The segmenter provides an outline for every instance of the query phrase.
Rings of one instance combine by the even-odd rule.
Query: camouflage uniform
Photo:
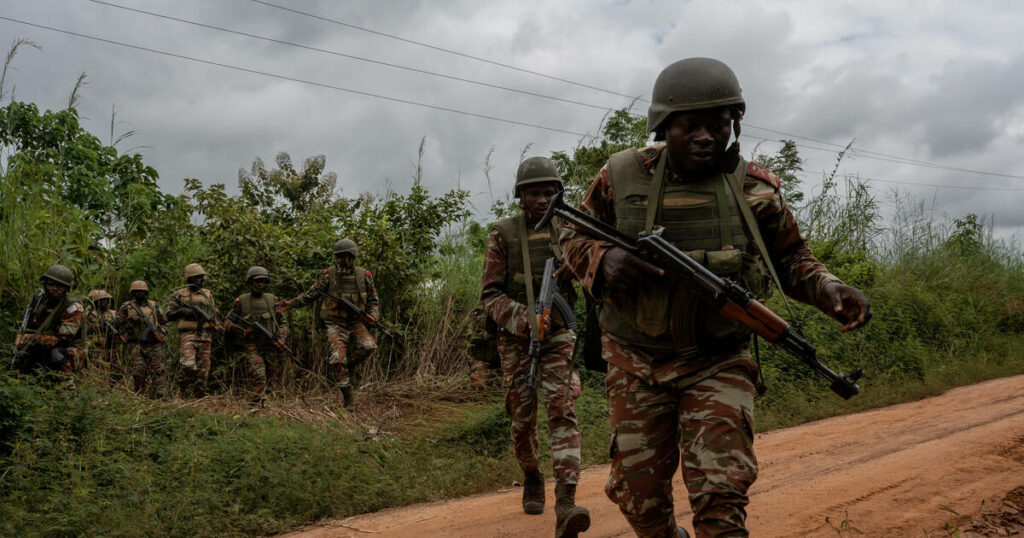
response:
[[[253,400],[258,401],[264,398],[267,381],[266,366],[266,359],[277,351],[264,335],[253,331],[243,336],[236,336],[245,332],[245,327],[240,324],[231,323],[230,318],[225,324],[225,329],[234,331],[241,350],[241,356],[246,364]],[[258,297],[254,297],[249,292],[236,298],[231,310],[241,318],[260,323],[278,339],[283,342],[288,332],[287,324],[281,315],[275,313],[274,308],[277,298],[272,294],[264,292]]]
[[[124,302],[118,309],[117,314],[120,326],[126,335],[125,354],[128,358],[135,390],[140,393],[150,393],[156,396],[163,396],[166,390],[164,376],[166,359],[164,355],[165,344],[152,335],[143,316],[159,329],[163,330],[168,321],[156,301],[147,299],[145,304],[139,304],[133,299]]]
[[[471,320],[467,327],[469,343],[470,373],[470,381],[473,386],[481,388],[485,387],[491,370],[500,369],[500,357],[496,348],[497,326],[479,306],[471,313]]]
[[[89,347],[88,352],[93,368],[97,367],[107,370],[117,363],[117,356],[119,337],[110,330],[111,326],[116,327],[118,321],[117,312],[112,308],[101,310],[93,305],[86,306],[85,321],[89,338]],[[94,304],[99,301],[94,300]]]
[[[347,298],[375,319],[380,319],[379,301],[371,272],[359,266],[354,266],[348,271],[336,264],[324,270],[310,289],[298,297],[287,302],[289,308],[304,306],[314,302],[319,302],[317,314],[325,329],[329,350],[329,363],[336,366],[336,387],[346,389],[351,387],[355,368],[377,349],[375,340],[363,322],[354,315],[344,310],[333,301],[322,298],[317,292],[322,291],[334,296]],[[347,352],[351,343],[352,353]]]
[[[210,327],[200,327],[196,320],[181,317],[190,310],[177,304],[175,297],[187,304],[199,307],[208,315],[215,319],[219,318],[219,313],[211,291],[205,288],[192,292],[188,286],[175,290],[171,297],[169,314],[175,312],[173,317],[178,319],[176,325],[178,333],[180,355],[179,362],[180,370],[178,383],[184,388],[190,389],[197,395],[204,395],[211,364],[212,333],[217,329]]]
[[[607,496],[617,503],[638,536],[662,537],[675,535],[671,481],[682,450],[683,473],[694,514],[694,526],[698,536],[746,536],[745,520],[748,489],[758,474],[753,449],[753,403],[759,368],[749,355],[749,333],[740,331],[717,313],[705,310],[697,319],[698,331],[729,335],[694,356],[681,354],[667,331],[670,296],[684,297],[685,289],[653,288],[662,282],[643,283],[634,298],[610,300],[603,289],[602,260],[612,245],[576,233],[572,225],[566,225],[560,239],[567,263],[586,289],[602,301],[601,314],[603,357],[609,364],[606,384],[612,430],[611,448],[612,468],[606,487]],[[739,261],[740,272],[729,274],[762,295],[770,290],[766,272],[756,272],[758,260],[732,194],[693,193],[691,185],[666,168],[664,199],[657,210],[659,224],[666,219],[682,222],[711,217],[708,237],[734,243],[718,249],[696,250],[687,246],[701,237],[698,233],[667,229],[662,236],[708,265],[727,256]],[[786,294],[813,305],[826,283],[837,281],[812,254],[779,193],[779,179],[759,164],[748,164],[742,187]],[[651,183],[664,143],[614,154],[596,177],[579,209],[633,234],[636,220],[646,212],[646,191],[615,193],[612,169],[632,166]],[[639,308],[642,299],[657,302],[662,297],[661,310]],[[723,208],[729,212],[728,224],[719,227]],[[726,199],[733,208],[713,202]],[[722,181],[722,174],[707,181]]]
[[[501,360],[506,409],[511,419],[511,433],[514,454],[524,473],[536,472],[539,462],[539,451],[536,426],[538,407],[537,390],[526,387],[526,376],[530,367],[528,352],[530,333],[530,316],[523,287],[526,277],[521,266],[521,245],[526,242],[531,255],[531,273],[534,279],[534,294],[539,291],[544,262],[557,251],[553,227],[541,232],[531,232],[524,242],[516,230],[517,219],[526,218],[521,214],[499,222],[487,237],[482,281],[481,308],[499,327],[497,347]],[[558,483],[576,485],[579,475],[581,439],[573,403],[580,394],[579,376],[570,362],[576,335],[566,328],[565,322],[557,312],[552,313],[552,326],[542,343],[538,369],[538,384],[545,399],[554,473]],[[572,304],[571,285],[563,281],[562,290]],[[509,241],[517,243],[510,247]]]
[[[76,373],[87,366],[87,354],[84,348],[85,319],[83,305],[77,298],[66,294],[57,304],[50,304],[45,296],[32,312],[26,331],[17,335],[18,348],[22,354],[17,363],[20,369],[27,371],[38,365],[47,364],[52,349],[57,348],[63,349],[66,360],[54,369],[65,374]]]

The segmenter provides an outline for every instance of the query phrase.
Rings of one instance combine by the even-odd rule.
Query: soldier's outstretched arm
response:
[[[290,309],[302,307],[312,303],[319,298],[318,292],[327,292],[329,288],[329,271],[324,269],[310,288],[305,292],[296,298],[279,301],[274,307],[275,312],[279,314],[283,313]]]

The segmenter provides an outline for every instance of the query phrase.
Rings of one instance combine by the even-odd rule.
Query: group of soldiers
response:
[[[573,538],[590,527],[590,511],[574,502],[580,471],[581,437],[574,406],[582,388],[572,359],[576,337],[567,314],[546,314],[538,306],[551,259],[558,264],[556,289],[573,304],[575,281],[597,306],[611,429],[611,471],[604,489],[639,537],[688,537],[673,515],[672,476],[680,466],[693,512],[693,528],[698,537],[746,537],[747,492],[759,472],[753,450],[753,398],[764,389],[759,363],[751,353],[750,329],[699,297],[696,288],[619,244],[593,237],[580,225],[548,218],[564,186],[554,161],[538,155],[520,163],[513,191],[522,211],[495,224],[486,241],[480,303],[471,377],[482,384],[490,361],[499,361],[506,408],[510,417],[513,452],[523,474],[522,509],[528,514],[542,514],[547,501],[537,433],[540,388],[546,410],[555,492],[556,538]],[[654,233],[717,276],[738,283],[762,300],[776,288],[789,297],[813,305],[841,323],[843,331],[859,328],[872,318],[868,301],[860,291],[839,281],[811,252],[780,192],[780,179],[764,167],[741,158],[737,140],[746,106],[736,76],[726,64],[710,58],[689,58],[666,66],[654,84],[647,125],[655,143],[612,154],[590,186],[579,208],[604,227],[631,239]],[[85,313],[80,302],[66,295],[73,277],[68,269],[54,265],[43,276],[45,291],[18,340],[19,349],[38,348],[39,360],[68,373],[87,360],[79,339],[84,325],[95,335],[101,358],[116,348],[113,333],[123,333],[137,391],[157,383],[165,367],[161,336],[168,321],[178,323],[180,383],[201,394],[209,371],[211,333],[220,329],[215,299],[203,286],[204,270],[194,263],[185,269],[186,287],[174,291],[165,316],[142,280],[131,284],[132,298],[113,313],[111,295],[100,289],[89,294],[95,307]],[[371,273],[353,264],[359,249],[344,239],[334,246],[335,264],[322,271],[314,286],[297,298],[279,301],[266,291],[270,276],[264,268],[254,266],[246,276],[251,292],[236,298],[225,327],[241,337],[255,399],[263,398],[267,352],[282,347],[287,328],[280,314],[315,302],[329,342],[335,381],[351,406],[352,367],[377,347],[369,329],[380,315]],[[261,323],[273,337],[260,337],[234,318]],[[487,350],[488,334],[494,334],[496,357]],[[358,306],[354,312],[336,298],[345,298]],[[63,363],[49,352],[62,346]]]
[[[639,537],[663,538],[689,536],[675,521],[671,479],[680,466],[693,512],[693,528],[698,537],[746,537],[747,491],[758,475],[753,448],[753,397],[764,389],[759,364],[750,349],[751,330],[701,295],[697,286],[638,256],[643,253],[601,238],[575,221],[555,223],[548,218],[564,187],[555,164],[545,157],[531,157],[519,164],[514,191],[522,211],[495,224],[487,239],[482,280],[480,327],[473,343],[486,339],[488,322],[496,332],[506,407],[510,417],[513,451],[523,473],[522,509],[528,514],[543,513],[546,495],[537,439],[538,391],[531,387],[531,348],[539,342],[536,377],[546,406],[555,488],[556,538],[573,538],[590,527],[589,510],[574,504],[582,441],[573,406],[581,388],[572,361],[575,337],[565,320],[537,306],[548,257],[559,262],[560,291],[571,297],[573,280],[596,302],[611,428],[611,470],[604,489]],[[736,76],[726,64],[710,58],[688,58],[665,67],[654,84],[646,128],[654,134],[654,144],[612,154],[592,182],[579,208],[608,237],[638,238],[653,233],[715,275],[743,286],[755,297],[764,300],[775,287],[791,298],[813,305],[841,323],[843,331],[859,328],[871,319],[869,303],[860,291],[839,281],[811,252],[780,192],[780,179],[767,169],[740,157],[738,138],[746,105]],[[474,380],[482,379],[487,366],[486,352],[472,356]]]
[[[345,407],[352,409],[355,401],[352,389],[354,368],[376,350],[376,342],[367,327],[377,324],[380,306],[370,272],[354,264],[359,248],[352,239],[340,239],[334,246],[335,264],[323,270],[315,284],[305,293],[294,299],[281,300],[267,291],[271,276],[265,267],[253,266],[244,277],[250,291],[235,298],[227,315],[223,319],[211,290],[203,287],[206,274],[202,266],[194,262],[184,267],[185,286],[172,291],[165,310],[158,302],[149,298],[150,288],[143,279],[132,282],[129,289],[130,298],[114,310],[114,297],[104,288],[88,292],[88,306],[69,294],[74,279],[72,271],[63,265],[51,265],[42,276],[43,289],[28,306],[18,332],[11,365],[25,372],[41,368],[63,373],[73,387],[71,375],[92,365],[103,370],[127,362],[134,391],[155,397],[167,395],[170,383],[177,383],[183,394],[201,398],[207,391],[213,335],[224,332],[232,338],[245,367],[252,404],[262,405],[266,396],[268,358],[286,350],[287,324],[283,314],[288,310],[318,301],[317,317],[325,328],[334,383],[343,396]],[[176,326],[178,355],[175,362],[168,341],[168,324]]]

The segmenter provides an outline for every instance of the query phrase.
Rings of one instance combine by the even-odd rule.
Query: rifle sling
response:
[[[776,286],[789,313],[790,319],[795,319],[788,299],[783,289],[779,278],[759,230],[759,227],[753,215],[742,189],[741,174],[744,175],[748,165],[744,159],[740,158],[737,168],[732,174],[726,174],[726,180],[731,187],[737,203],[764,264],[765,264]]]
[[[531,338],[540,341],[540,335],[538,323],[536,315],[536,307],[533,286],[533,279],[529,249],[527,241],[528,236],[527,231],[525,210],[519,213],[518,220],[520,240],[519,242],[525,278],[525,283],[528,313],[527,312],[531,333]]]

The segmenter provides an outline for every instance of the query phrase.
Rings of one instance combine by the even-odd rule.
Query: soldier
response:
[[[323,297],[320,292],[347,299],[367,312],[374,321],[380,319],[380,307],[371,272],[354,264],[359,248],[351,239],[345,238],[336,242],[334,246],[335,263],[324,270],[310,289],[297,298],[281,301],[274,309],[280,314],[292,308],[301,307],[319,300],[317,315],[325,328],[329,347],[329,363],[335,366],[336,385],[341,391],[347,408],[352,409],[355,402],[352,387],[352,378],[355,368],[367,358],[377,347],[374,337],[369,332],[365,321],[340,306],[337,302]],[[346,353],[350,343],[355,344],[351,357]]]
[[[547,258],[562,259],[552,225],[540,232],[533,231],[533,225],[543,216],[551,198],[564,187],[553,161],[543,157],[530,157],[519,165],[513,194],[520,200],[521,212],[495,224],[487,238],[482,279],[481,307],[499,328],[497,347],[501,360],[506,409],[510,415],[513,450],[524,475],[522,506],[527,514],[543,513],[545,501],[544,477],[539,468],[539,451],[536,426],[538,406],[537,390],[527,387],[526,378],[531,363],[528,352],[531,335],[537,330],[534,306]],[[579,475],[581,438],[573,403],[580,393],[578,379],[571,362],[575,336],[559,313],[554,312],[550,329],[542,341],[537,376],[545,399],[554,473],[556,481],[556,537],[573,537],[589,528],[590,516],[586,508],[575,505],[575,492]],[[574,295],[571,282],[559,281],[559,289],[572,305]]]
[[[277,300],[275,296],[265,291],[270,282],[269,273],[264,267],[254,266],[247,271],[246,281],[250,287],[250,292],[235,298],[232,308],[234,314],[248,321],[259,323],[274,335],[275,339],[270,341],[264,336],[240,323],[233,323],[229,318],[225,323],[225,330],[231,331],[239,340],[251,384],[251,402],[261,406],[265,398],[265,390],[267,382],[265,357],[274,351],[271,346],[282,352],[285,347],[284,340],[287,335],[287,326],[281,315],[274,312],[274,305]]]
[[[117,313],[119,325],[127,334],[126,354],[129,358],[135,391],[141,394],[147,393],[147,385],[152,384],[149,392],[158,397],[164,396],[166,389],[164,385],[166,334],[167,318],[161,310],[156,301],[147,299],[150,292],[147,282],[140,280],[132,281],[129,292],[131,299],[122,304]]]
[[[115,325],[118,319],[115,311],[112,307],[113,298],[105,289],[95,289],[88,292],[89,304],[85,312],[85,318],[90,344],[88,352],[94,366],[98,365],[105,369],[109,369],[114,364],[119,344],[124,341]]]
[[[674,519],[671,480],[680,461],[694,515],[693,523],[697,536],[748,536],[745,526],[747,491],[758,473],[753,450],[753,401],[759,382],[759,368],[749,352],[749,331],[705,306],[688,320],[672,306],[693,297],[686,287],[668,287],[662,270],[610,244],[592,240],[566,224],[560,240],[569,267],[595,297],[602,299],[600,318],[604,359],[609,363],[606,384],[612,431],[611,447],[612,465],[605,492],[619,507],[639,537],[687,536]],[[871,317],[868,301],[858,290],[839,281],[813,256],[779,192],[780,180],[765,168],[740,158],[738,142],[726,149],[733,133],[738,137],[745,105],[736,76],[723,62],[705,58],[690,58],[668,65],[656,79],[647,127],[655,133],[655,145],[614,153],[596,177],[579,208],[630,235],[656,232],[721,276],[732,278],[763,298],[770,290],[770,273],[777,268],[785,294],[819,308],[842,323],[842,332],[864,325]],[[684,350],[674,343],[679,339],[697,344]]]
[[[469,338],[470,373],[470,382],[472,386],[481,389],[486,388],[488,378],[492,370],[500,370],[500,358],[496,349],[497,326],[479,306],[471,314],[472,319],[468,326]]]
[[[197,397],[201,397],[205,394],[210,367],[210,356],[212,344],[212,332],[223,330],[217,321],[219,313],[211,291],[202,287],[206,271],[197,263],[191,263],[185,267],[185,280],[187,285],[172,292],[166,318],[177,323],[180,352],[179,366],[181,370],[178,381],[183,389]],[[212,319],[210,323],[204,322],[190,306],[197,308]]]
[[[73,279],[72,270],[62,265],[54,264],[47,269],[41,278],[43,285],[43,293],[33,306],[25,330],[16,334],[15,343],[18,353],[15,360],[18,368],[27,372],[39,367],[44,367],[69,375],[85,367],[88,358],[83,347],[85,334],[84,309],[79,299],[68,295]],[[72,379],[69,388],[75,388]]]

